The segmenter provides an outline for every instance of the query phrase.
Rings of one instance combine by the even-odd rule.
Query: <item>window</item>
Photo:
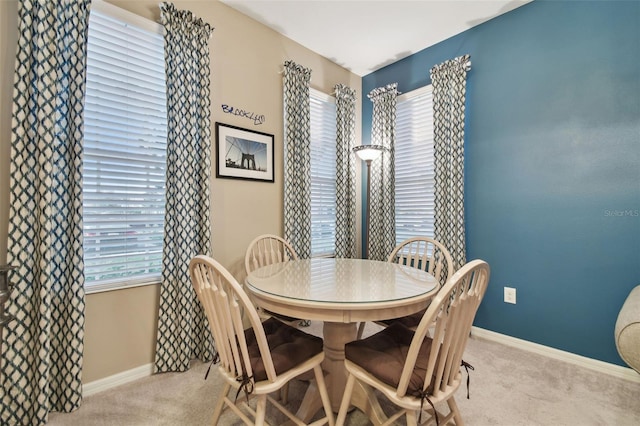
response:
[[[86,288],[88,292],[159,282],[160,277],[163,239],[166,145],[166,104],[163,43],[161,27],[157,24],[103,2],[94,2],[90,16],[88,35],[83,184],[84,240]]]
[[[432,86],[426,86],[398,97],[397,108],[395,160],[395,199],[396,237],[397,243],[409,238],[417,236],[433,236],[434,228],[434,168],[432,96]]]
[[[335,254],[336,180],[336,107],[334,98],[315,90],[311,89],[310,98],[310,119],[311,153],[310,169],[311,175],[311,256],[331,256]]]

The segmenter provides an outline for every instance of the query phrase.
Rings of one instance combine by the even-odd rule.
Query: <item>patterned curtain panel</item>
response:
[[[284,63],[284,89],[283,93],[284,109],[284,236],[291,244],[299,257],[308,259],[311,255],[311,236],[310,179],[310,106],[309,83],[312,71],[290,61]]]
[[[433,89],[434,139],[435,192],[434,208],[435,212],[434,233],[435,238],[443,243],[451,252],[455,271],[466,263],[466,248],[464,214],[464,131],[466,76],[471,67],[470,55],[465,55],[435,66],[430,71]]]
[[[384,87],[378,88],[371,91],[368,96],[373,103],[372,134],[372,144],[384,146],[387,150],[377,159],[372,162],[371,171],[370,223],[368,232],[368,258],[374,260],[386,260],[395,246],[395,173],[394,168],[396,111],[398,91],[396,82]]]
[[[341,84],[335,85],[336,107],[336,230],[336,246],[335,257],[340,258],[357,258],[356,232],[356,157],[352,151],[355,144],[355,126],[356,90]]]
[[[213,342],[202,307],[197,299],[190,280],[188,269],[189,262],[197,254],[211,255],[210,199],[211,157],[210,110],[210,68],[209,41],[213,28],[187,11],[178,11],[171,3],[162,3],[160,7],[162,24],[165,32],[165,48],[168,121],[165,231],[155,367],[157,372],[186,371],[192,358],[211,360],[213,353]]]
[[[19,1],[19,36],[14,84],[10,178],[10,203],[8,241],[8,263],[18,268],[10,275],[14,287],[8,305],[8,312],[17,318],[5,327],[1,364],[1,425],[31,425],[46,424],[49,411],[70,412],[81,405],[85,298],[82,235],[82,144],[89,0]]]

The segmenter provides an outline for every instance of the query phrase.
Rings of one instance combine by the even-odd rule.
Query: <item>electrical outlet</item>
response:
[[[508,287],[504,287],[504,302],[507,303],[516,304],[516,289],[514,288]]]

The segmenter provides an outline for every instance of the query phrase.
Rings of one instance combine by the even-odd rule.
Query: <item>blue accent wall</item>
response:
[[[471,55],[472,69],[468,75],[465,140],[465,199],[468,260],[480,258],[489,262],[492,273],[490,284],[475,321],[476,326],[598,360],[624,365],[615,348],[614,329],[618,313],[631,289],[640,283],[640,1],[569,1],[551,2],[537,0],[363,77],[363,93],[396,81],[402,93],[430,84],[429,71],[433,65],[467,53]],[[365,96],[363,100],[363,143],[370,143],[372,104]],[[504,286],[517,288],[517,305],[503,303]]]

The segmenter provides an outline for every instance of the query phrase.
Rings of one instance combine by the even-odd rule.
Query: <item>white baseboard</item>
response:
[[[635,370],[578,355],[546,346],[502,334],[476,327],[472,327],[472,336],[506,345],[583,367],[589,369],[634,382],[640,383],[640,375]],[[101,379],[83,385],[83,396],[85,397],[143,378],[151,376],[153,372],[153,363],[144,365]]]
[[[472,336],[503,344],[558,360],[563,361],[582,367],[634,382],[640,383],[640,375],[633,369],[601,361],[582,356],[524,340],[484,329],[473,326],[471,332]]]
[[[89,396],[139,379],[151,376],[153,373],[153,364],[151,363],[138,367],[88,383],[83,385],[83,397]]]

